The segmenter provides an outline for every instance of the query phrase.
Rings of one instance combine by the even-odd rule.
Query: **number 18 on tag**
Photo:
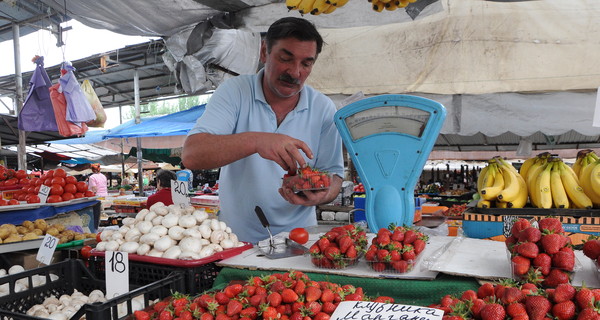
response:
[[[54,252],[59,241],[59,239],[49,234],[46,234],[38,251],[36,258],[36,260],[47,265],[50,265],[53,257]]]
[[[111,299],[129,292],[129,277],[128,254],[124,252],[114,251],[106,251],[105,256],[105,266],[106,288],[106,295],[107,299]]]

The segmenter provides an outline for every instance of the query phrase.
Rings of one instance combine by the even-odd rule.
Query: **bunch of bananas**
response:
[[[488,165],[481,170],[477,182],[477,188],[480,198],[476,206],[483,208],[489,208],[493,207],[504,208],[521,208],[526,205],[528,197],[527,186],[525,181],[513,166],[500,157],[495,157],[487,161]]]
[[[521,167],[520,172],[521,176],[525,179],[529,190],[529,197],[530,203],[533,207],[544,208],[591,208],[593,204],[590,198],[586,194],[580,184],[580,180],[572,168],[564,163],[559,157],[554,157],[549,152],[545,152],[525,161]]]
[[[573,166],[573,171],[577,176],[585,194],[589,197],[594,207],[600,207],[600,158],[590,149],[578,151],[577,158]]]
[[[303,15],[305,14],[318,15],[322,13],[327,14],[331,13],[340,7],[344,6],[349,0],[286,0],[286,7],[290,10],[297,10]]]
[[[418,0],[368,0],[368,2],[371,2],[372,8],[374,11],[378,12],[382,12],[384,9],[389,11],[393,11],[399,8],[403,8],[407,6],[411,3],[413,3],[417,1]]]

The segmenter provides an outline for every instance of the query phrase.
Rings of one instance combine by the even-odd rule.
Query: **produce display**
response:
[[[32,277],[31,285],[27,278],[15,281],[15,287],[14,292],[20,292],[29,289],[30,287],[37,287],[41,286],[45,284],[47,280],[45,276],[40,275],[36,275]],[[0,269],[0,278],[9,275],[13,275],[25,271],[24,267],[18,264],[16,264],[11,266],[8,270],[4,269]],[[9,294],[9,285],[0,285],[0,297],[5,296]],[[55,275],[50,273],[50,280],[53,281],[59,278]]]
[[[122,220],[123,225],[117,230],[105,230],[100,235],[100,241],[94,250],[101,251],[120,251],[145,256],[158,257],[170,259],[195,260],[207,257],[224,250],[244,245],[224,222],[210,216],[203,210],[198,210],[191,206],[183,208],[177,205],[165,206],[161,201],[146,209],[141,210],[134,218],[129,217]]]
[[[89,303],[105,302],[107,300],[104,293],[100,290],[96,289],[88,295],[85,294],[76,290],[70,295],[66,294],[62,295],[59,297],[51,296],[44,299],[43,303],[34,305],[27,311],[27,315],[43,318],[56,319],[70,319],[84,304]],[[121,307],[121,316],[127,315],[127,310]],[[143,302],[136,308],[140,310],[143,305]]]
[[[331,174],[317,169],[312,168],[308,166],[298,170],[297,172],[293,173],[286,173],[283,178],[283,186],[289,187],[295,192],[310,191],[325,190],[330,187],[331,179]]]
[[[533,226],[529,220],[522,218],[517,219],[512,227],[510,235],[505,242],[511,255],[512,270],[515,278],[546,287],[554,288],[563,283],[570,283],[571,277],[575,268],[575,255],[569,239],[564,230],[561,222],[556,218],[547,217],[538,221],[538,226]]]
[[[512,165],[500,157],[495,157],[487,161],[488,165],[481,170],[477,182],[477,188],[480,198],[477,204],[478,207],[488,208],[492,207],[507,208],[522,208],[527,204],[528,196],[528,189],[526,181]]]
[[[347,4],[349,0],[286,0],[286,6],[288,10],[298,10],[302,15],[307,14],[316,15],[333,13],[337,9]],[[380,12],[384,10],[393,11],[399,8],[405,8],[411,3],[417,2],[417,0],[369,0],[368,3],[370,3],[373,11]]]
[[[22,222],[22,224],[17,226],[13,224],[4,224],[0,225],[0,243],[10,243],[28,240],[35,240],[47,234],[49,234],[59,239],[59,243],[66,243],[75,240],[82,240],[88,238],[96,238],[96,233],[82,233],[69,229],[64,225],[59,223],[53,224],[49,224],[43,219],[37,219],[34,221],[27,220]]]
[[[583,243],[582,250],[585,256],[589,257],[597,266],[598,264],[598,259],[600,256],[600,239],[598,236],[590,235],[587,240]],[[600,273],[600,268],[599,271]]]
[[[341,269],[347,267],[356,263],[361,255],[364,253],[367,242],[366,232],[360,227],[353,224],[343,226],[335,227],[326,233],[310,247],[309,251],[313,265],[323,268],[336,269]]]
[[[579,152],[577,156],[577,159],[573,166],[573,171],[579,180],[579,184],[583,190],[583,191],[589,198],[594,208],[600,208],[600,158],[592,150],[586,149]],[[589,206],[589,203],[585,204]]]
[[[386,271],[396,273],[404,273],[411,270],[416,262],[418,256],[425,248],[428,238],[429,237],[413,228],[397,226],[392,224],[387,228],[381,228],[373,239],[365,255],[368,265],[374,270],[378,272]]]

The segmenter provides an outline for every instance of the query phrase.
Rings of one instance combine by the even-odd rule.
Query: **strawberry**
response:
[[[267,297],[267,301],[268,305],[273,306],[271,307],[276,307],[280,305],[282,301],[282,297],[280,293],[276,292],[271,292]]]
[[[564,247],[558,252],[552,256],[552,266],[560,269],[564,271],[573,271],[575,264],[575,256],[572,248],[568,247]]]
[[[546,276],[550,273],[551,265],[551,258],[548,254],[544,253],[540,253],[537,257],[535,257],[532,263],[535,268],[539,268],[539,269],[542,274],[542,275]]]
[[[358,255],[358,253],[356,247],[353,245],[351,245],[347,250],[345,253],[346,257],[346,258],[351,259],[356,259]]]
[[[404,240],[405,235],[403,230],[401,229],[395,229],[390,237],[392,241],[396,241],[401,242]]]
[[[462,301],[466,301],[470,300],[473,301],[477,299],[477,293],[473,290],[465,290],[461,295],[460,300]]]
[[[261,315],[264,320],[274,320],[279,318],[279,316],[280,316],[275,308],[276,307],[268,306],[261,309]]]
[[[518,238],[518,242],[534,242],[532,243],[538,242],[541,238],[541,230],[535,227],[531,226],[526,228],[521,231]]]
[[[575,288],[569,283],[562,283],[558,285],[557,285],[554,291],[553,298],[554,303],[558,303],[570,300],[572,300],[575,296],[577,292]]]
[[[347,235],[342,235],[341,237],[337,238],[336,242],[338,243],[339,248],[342,253],[346,253],[346,252],[350,247],[351,246],[355,245],[354,244],[353,240]]]
[[[322,312],[318,312],[313,318],[313,320],[330,320],[330,315],[326,313]]]
[[[376,271],[380,272],[386,269],[386,264],[383,262],[374,262],[370,263],[371,268]]]
[[[409,244],[408,244],[404,246],[402,250],[402,259],[408,261],[415,260],[416,258],[416,254],[413,246]]]
[[[494,284],[487,282],[485,283],[484,283],[478,288],[477,293],[478,298],[483,299],[487,297],[494,296],[495,294]]]
[[[330,244],[330,240],[326,237],[322,237],[316,242],[318,246],[318,247],[322,253]]]
[[[219,292],[215,293],[214,298],[218,303],[222,305],[226,305],[229,302],[230,298],[222,291],[217,291]]]
[[[406,273],[409,269],[410,265],[409,265],[408,261],[404,260],[400,260],[398,261],[392,261],[391,263],[391,267],[399,273]]]
[[[600,315],[596,309],[592,307],[588,307],[580,311],[578,315],[577,320],[598,320],[600,319]]]
[[[552,308],[552,312],[553,316],[557,318],[559,320],[570,320],[574,318],[576,310],[575,304],[572,300],[568,300],[555,304]]]
[[[379,249],[377,252],[376,257],[378,261],[391,261],[391,257],[389,251],[385,249]]]
[[[512,253],[514,253],[514,251],[513,249],[517,242],[518,242],[518,238],[516,236],[512,235],[511,235],[505,239],[505,244],[508,250]]]
[[[298,300],[299,298],[298,294],[293,290],[288,288],[287,288],[283,290],[281,294],[282,300],[285,303],[292,303]]]
[[[404,244],[412,244],[418,237],[418,235],[416,231],[412,229],[407,229],[404,235],[403,245]]]
[[[514,274],[520,276],[525,275],[528,271],[531,263],[529,259],[525,257],[516,255],[518,256],[514,256],[511,260],[512,262],[512,266]]]
[[[418,255],[424,250],[426,245],[426,241],[422,239],[416,239],[413,243],[414,251],[415,249],[415,254]]]
[[[394,303],[394,298],[387,296],[379,296],[372,300],[373,302],[386,303]]]
[[[529,220],[522,218],[518,218],[514,223],[511,229],[511,234],[518,238],[520,235],[521,231],[525,229],[526,228],[531,226],[531,224]]]
[[[169,304],[169,302],[167,301],[161,301],[159,302],[158,302],[152,306],[153,310],[159,313],[163,311]]]
[[[508,316],[514,319],[514,318],[522,316],[527,316],[526,306],[522,303],[512,303],[506,306],[506,312]]]
[[[503,304],[507,305],[515,302],[519,302],[523,300],[525,297],[523,293],[520,288],[514,287],[506,287],[501,297],[500,298]]]
[[[550,301],[546,298],[542,296],[538,295],[528,296],[525,300],[525,304],[527,312],[531,320],[543,320],[546,316],[546,315],[551,309],[551,305]]]
[[[565,237],[563,235],[554,233],[549,233],[551,234],[546,234],[542,236],[541,241],[542,248],[544,252],[551,255],[556,253],[565,245],[566,241]]]
[[[223,289],[223,292],[228,296],[226,297],[232,298],[237,297],[237,295],[241,292],[243,288],[242,284],[236,283],[237,284],[233,284],[229,285]]]
[[[341,257],[341,253],[339,248],[332,246],[328,246],[324,251],[324,253],[325,257],[331,260],[335,260],[340,258]]]
[[[305,301],[307,302],[311,302],[319,300],[322,294],[322,290],[317,287],[307,287],[305,291]]]
[[[600,255],[600,241],[599,239],[591,238],[584,242],[582,248],[584,255],[588,257],[593,260],[597,260]]]
[[[138,310],[134,312],[134,316],[136,320],[149,320],[150,318],[150,316],[148,312],[140,310]]]
[[[535,243],[531,242],[526,242],[519,244],[517,248],[517,253],[527,258],[533,259],[536,258],[539,253],[539,249],[537,245]]]
[[[580,309],[590,308],[594,306],[594,302],[595,298],[593,291],[586,287],[583,287],[576,293],[575,298],[577,305]]]
[[[570,279],[568,273],[559,269],[553,268],[552,268],[548,276],[543,280],[542,284],[546,287],[554,288],[558,286],[559,284],[564,283],[569,283]]]
[[[506,313],[504,308],[502,305],[495,303],[492,303],[484,305],[480,312],[481,319],[484,320],[504,320]]]
[[[192,320],[193,318],[192,312],[188,310],[184,310],[186,311],[181,312],[179,316],[178,317],[179,320]]]
[[[337,305],[332,302],[324,302],[322,305],[322,310],[320,311],[327,313],[327,314],[331,314],[336,310],[337,306]]]
[[[321,312],[322,306],[318,301],[310,301],[305,302],[305,310],[308,314],[309,315],[313,315],[313,316]]]
[[[558,218],[547,217],[538,221],[538,225],[540,230],[543,232],[560,233],[564,232],[564,230],[562,226],[562,224]]]
[[[478,299],[473,300],[472,306],[470,308],[471,313],[472,313],[474,318],[476,319],[480,319],[480,316],[481,310],[486,303],[483,299],[482,299],[476,298]]]
[[[256,307],[250,306],[251,307],[247,307],[241,310],[240,314],[240,318],[256,319],[258,315],[258,311]]]
[[[211,313],[207,312],[203,312],[205,313],[202,313],[199,319],[202,320],[214,320],[214,316]]]
[[[161,320],[169,320],[173,319],[173,315],[171,311],[165,309],[159,313],[158,319]]]

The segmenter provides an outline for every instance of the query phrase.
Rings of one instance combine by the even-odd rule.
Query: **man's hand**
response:
[[[282,186],[279,190],[280,195],[287,201],[292,204],[307,206],[314,206],[331,202],[336,198],[340,191],[342,183],[342,178],[334,174],[329,189],[310,191],[306,190],[296,194],[292,189],[286,186]]]
[[[274,161],[281,166],[284,170],[294,172],[298,169],[305,166],[306,162],[303,156],[301,155],[300,150],[304,152],[309,159],[312,159],[313,155],[309,147],[302,141],[283,134],[265,133],[260,135],[259,139],[257,142],[257,153],[263,158]]]

